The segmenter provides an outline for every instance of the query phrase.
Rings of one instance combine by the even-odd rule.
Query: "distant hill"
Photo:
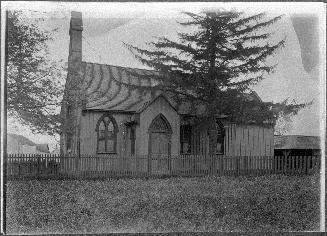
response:
[[[23,145],[36,146],[36,143],[35,143],[27,138],[25,136],[16,134],[8,133],[7,137],[7,141],[8,143],[10,139],[12,139],[16,140],[19,144]]]

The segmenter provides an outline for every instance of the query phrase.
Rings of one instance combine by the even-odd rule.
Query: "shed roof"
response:
[[[318,136],[310,136],[290,135],[283,135],[279,136],[275,135],[274,138],[274,149],[321,149],[320,141],[320,137]]]
[[[129,112],[139,112],[143,111],[145,107],[161,94],[164,93],[157,88],[161,82],[155,77],[159,75],[158,71],[124,67],[86,62],[82,62],[82,66],[83,86],[86,98],[86,110],[111,110]],[[193,115],[203,114],[205,107],[202,105],[198,105],[188,101],[181,101],[174,98],[173,94],[165,93],[167,99],[178,112],[180,114],[195,114]],[[245,97],[250,100],[256,99],[254,100],[260,99],[256,93],[251,93]]]

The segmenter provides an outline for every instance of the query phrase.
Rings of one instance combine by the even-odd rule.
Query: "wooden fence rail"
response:
[[[246,175],[285,174],[311,174],[318,170],[320,166],[320,156],[291,156],[287,157],[281,156],[224,156],[220,155],[206,156],[194,155],[162,156],[140,156],[120,157],[116,155],[88,156],[83,156],[78,157],[74,156],[46,155],[20,155],[7,155],[7,177],[10,179],[33,178],[99,178],[122,177],[147,177],[170,176],[182,176],[231,175],[235,176]]]

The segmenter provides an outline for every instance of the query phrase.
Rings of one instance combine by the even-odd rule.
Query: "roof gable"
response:
[[[176,109],[169,100],[162,92],[161,94],[160,94],[150,101],[146,103],[145,103],[143,107],[137,111],[137,113],[141,113],[154,103],[154,102],[160,98],[162,98],[175,110],[178,114],[178,111]]]

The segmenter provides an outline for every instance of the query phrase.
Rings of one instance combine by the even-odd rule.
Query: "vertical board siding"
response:
[[[254,156],[258,156],[259,154],[259,129],[258,127],[254,127],[253,129],[254,129],[253,141],[254,145],[253,150],[253,154]]]
[[[249,136],[249,128],[248,126],[244,128],[243,133],[244,141],[245,151],[244,156],[249,156],[250,154]]]
[[[249,127],[248,132],[248,136],[249,148],[249,152],[248,156],[252,156],[253,152],[253,145],[254,147],[253,138],[253,129],[250,128],[252,127]]]
[[[265,131],[266,136],[265,134],[266,150],[266,154],[264,155],[269,156],[271,156],[271,139],[269,138],[271,134],[272,135],[274,134],[270,131],[274,129],[270,129],[266,128]]]
[[[253,125],[241,126],[233,124],[225,125],[224,150],[224,156],[273,156],[273,129],[271,128],[261,127]],[[199,127],[196,127],[193,132],[191,138],[192,153],[196,155],[209,155],[209,141],[209,137],[207,134],[207,130]],[[246,161],[242,160],[240,162],[243,166]],[[259,160],[257,164],[260,162]]]
[[[237,139],[236,134],[236,126],[237,125],[233,124],[232,134],[231,138],[232,136],[232,144],[231,146],[233,147],[232,154],[230,155],[234,156],[238,154],[237,153],[236,151],[238,147],[236,145],[236,137]]]
[[[238,126],[234,124],[230,124],[225,126],[225,139],[224,141],[225,155],[228,156],[273,156],[273,128],[261,127],[253,125],[242,126]],[[242,160],[241,163],[245,163],[247,161]],[[257,164],[260,162],[259,160]]]
[[[242,136],[241,138],[242,133],[240,131],[242,130],[238,127],[236,127],[235,130],[235,154],[233,155],[238,156],[239,156],[241,152],[241,140]]]
[[[273,156],[273,128],[264,127],[253,125],[237,125],[234,123],[228,123],[224,125],[225,129],[224,144],[224,156]],[[179,155],[180,144],[179,135],[180,117],[172,107],[161,97],[141,113],[140,124],[136,126],[135,155],[147,155],[148,151],[149,137],[148,128],[153,119],[160,113],[164,115],[170,123],[173,132],[171,139],[171,155]],[[81,154],[99,156],[101,155],[96,153],[97,143],[97,135],[95,130],[98,120],[104,112],[86,112],[82,114],[81,145]],[[210,139],[206,128],[195,127],[191,137],[191,152],[196,155],[206,156],[211,155],[210,151]],[[130,157],[130,148],[129,131],[126,133],[125,140],[123,136],[123,124],[125,120],[129,120],[130,114],[112,114],[118,126],[117,143],[117,156]],[[243,159],[239,161],[239,166],[250,168],[254,168],[259,164],[252,159]],[[221,160],[228,162],[227,166],[236,166],[238,162],[233,162],[230,160]],[[119,165],[114,161],[103,161],[104,165]],[[101,168],[101,166],[96,167],[91,164],[92,168]],[[73,169],[74,164],[69,162]],[[87,159],[82,163],[87,163]],[[80,164],[84,166],[89,164]],[[131,163],[137,163],[133,161]],[[139,165],[142,165],[140,161]]]
[[[259,130],[259,151],[260,149],[259,154],[260,156],[264,156],[265,154],[265,143],[264,132],[264,128],[260,127]]]
[[[274,139],[272,138],[270,138],[270,154],[269,155],[273,156],[274,154]],[[274,129],[269,129],[270,131],[269,137],[274,137]]]
[[[227,126],[225,128],[225,138],[224,136],[225,148],[224,146],[225,154],[226,156],[230,155],[230,133],[231,127]]]

